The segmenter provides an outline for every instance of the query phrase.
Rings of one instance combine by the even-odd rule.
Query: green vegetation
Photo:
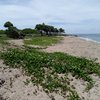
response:
[[[64,33],[66,31],[64,29],[60,28],[59,31],[60,33]]]
[[[16,27],[14,27],[12,23],[8,21],[8,23],[7,21],[4,25],[5,28],[8,28],[5,33],[6,33],[8,37],[16,39],[23,38],[25,36],[22,32],[21,34],[21,30],[20,32]]]
[[[37,34],[41,34],[41,36],[46,35],[50,36],[53,35],[58,35],[58,33],[64,33],[65,32],[64,29],[60,28],[60,29],[55,28],[54,26],[46,25],[44,23],[42,24],[37,24],[35,27],[35,29],[27,28],[26,28],[22,30],[17,29],[10,21],[9,21],[5,23],[4,26],[4,27],[8,29],[4,32],[6,33],[8,37],[15,39],[22,39],[26,36],[33,36],[35,34],[36,35]]]
[[[5,34],[5,30],[0,30],[0,35]]]
[[[79,97],[76,92],[71,92],[69,95],[69,96],[68,100],[80,100]]]
[[[91,74],[95,73],[96,75],[100,76],[100,64],[95,62],[91,60],[88,60],[84,58],[81,58],[73,56],[63,53],[58,52],[54,53],[47,53],[39,51],[35,49],[29,48],[25,48],[25,50],[13,49],[8,50],[8,51],[1,54],[1,58],[4,60],[5,64],[10,66],[11,67],[15,68],[15,67],[19,68],[19,67],[23,68],[26,72],[27,74],[31,76],[31,80],[34,84],[35,85],[41,85],[46,93],[53,92],[59,93],[60,94],[65,97],[67,92],[69,92],[69,100],[79,100],[79,97],[75,91],[71,88],[69,79],[67,77],[68,73],[72,73],[72,75],[78,78],[82,78],[85,82],[86,81],[91,84],[93,81],[89,74]]]
[[[44,23],[42,24],[37,24],[35,28],[37,30],[42,34],[40,35],[48,35],[49,36],[60,33],[64,33],[65,32],[64,29],[60,28],[61,29],[58,29],[52,26],[48,25],[45,25]]]
[[[27,35],[31,35],[31,36],[35,34],[39,34],[39,32],[38,32],[34,29],[28,28],[26,28],[21,31],[24,35],[25,33],[25,37]]]
[[[6,40],[11,39],[5,35],[7,34],[0,34],[0,44],[3,44]]]
[[[5,35],[5,30],[0,30],[0,44],[5,44],[7,39],[8,40],[11,38],[7,37],[6,33]]]
[[[29,40],[24,40],[24,43],[28,45],[35,45],[44,46],[48,46],[54,44],[58,42],[62,39],[62,37],[52,36],[53,37],[43,36],[41,37],[34,37]]]
[[[8,21],[8,23],[7,21],[4,25],[4,27],[8,28],[9,27],[13,27],[13,24],[12,23]]]

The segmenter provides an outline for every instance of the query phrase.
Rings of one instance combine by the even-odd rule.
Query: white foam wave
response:
[[[93,42],[100,43],[100,42],[94,40],[89,38],[79,37],[84,40]]]

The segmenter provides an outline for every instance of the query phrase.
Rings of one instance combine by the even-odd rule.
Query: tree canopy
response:
[[[13,24],[12,23],[8,21],[8,23],[7,21],[4,25],[4,27],[8,27],[7,28],[9,27],[13,27]]]
[[[26,28],[22,30],[17,29],[10,21],[7,21],[4,25],[5,28],[7,28],[5,34],[6,32],[7,36],[9,36],[11,38],[22,38],[26,35],[29,35],[41,33],[41,35],[46,35],[51,36],[49,35],[54,35],[66,32],[64,31],[65,30],[61,28],[59,29],[53,26],[44,24],[45,23],[41,24],[37,24],[35,27],[35,29],[27,28]]]
[[[23,38],[25,36],[15,27],[14,27],[12,23],[8,21],[8,23],[7,21],[4,25],[4,27],[8,28],[6,31],[6,33],[8,37],[17,39],[18,38]]]
[[[59,32],[64,33],[65,31],[65,30],[61,28],[60,27]]]
[[[41,34],[45,33],[47,35],[51,35],[55,33],[63,33],[64,31],[65,30],[61,28],[59,29],[55,28],[54,26],[46,25],[44,23],[42,24],[37,24],[35,27],[35,29],[39,31]]]

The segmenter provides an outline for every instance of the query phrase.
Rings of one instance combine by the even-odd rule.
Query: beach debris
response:
[[[0,79],[0,88],[5,82],[5,80],[4,79]],[[1,100],[1,99],[0,98],[0,100]]]

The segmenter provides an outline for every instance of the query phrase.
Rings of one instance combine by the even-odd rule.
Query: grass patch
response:
[[[91,60],[88,60],[84,58],[81,58],[65,54],[66,53],[59,53],[61,52],[55,53],[47,53],[36,50],[37,49],[26,48],[25,50],[13,49],[11,49],[6,52],[1,54],[1,58],[4,60],[5,64],[10,66],[11,67],[15,68],[16,67],[22,67],[26,72],[28,74],[31,76],[31,80],[34,84],[35,85],[41,85],[43,88],[47,93],[52,92],[60,93],[62,96],[66,96],[67,91],[69,94],[70,92],[69,96],[69,100],[78,100],[79,98],[79,97],[75,91],[70,87],[69,79],[67,78],[67,74],[70,73],[72,73],[73,76],[77,76],[78,78],[82,78],[83,80],[89,82],[87,83],[91,83],[93,81],[89,74],[91,74],[95,73],[96,74],[99,76],[100,76],[100,64],[95,62]],[[59,74],[61,74],[64,76],[59,77]]]
[[[0,44],[6,43],[4,42],[9,39],[10,39],[9,36],[8,38],[6,34],[0,34]]]
[[[37,37],[33,37],[29,40],[24,40],[24,43],[28,45],[35,45],[44,46],[48,46],[54,44],[58,42],[63,38],[61,37],[53,36],[47,37],[49,36],[41,36]]]

